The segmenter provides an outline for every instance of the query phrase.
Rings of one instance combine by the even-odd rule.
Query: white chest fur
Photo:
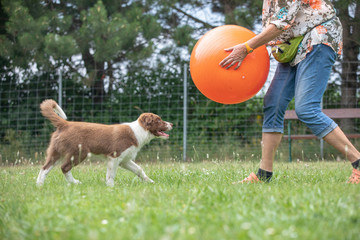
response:
[[[155,136],[141,126],[138,121],[136,121],[129,123],[124,123],[127,124],[131,128],[134,133],[139,145],[138,146],[139,149],[143,146],[151,141]]]

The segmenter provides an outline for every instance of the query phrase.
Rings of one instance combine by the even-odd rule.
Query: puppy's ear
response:
[[[148,115],[146,115],[145,114],[144,119],[145,126],[150,126],[152,122],[152,117]]]
[[[140,123],[144,126],[143,127],[147,128],[151,126],[153,120],[153,116],[149,114],[142,114],[139,118]]]

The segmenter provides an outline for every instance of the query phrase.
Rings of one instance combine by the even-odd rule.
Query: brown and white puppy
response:
[[[142,113],[136,121],[128,123],[110,125],[82,122],[76,122],[66,121],[66,115],[57,103],[53,100],[44,100],[40,106],[42,115],[50,120],[52,124],[56,127],[56,131],[52,135],[47,151],[46,161],[41,169],[37,179],[37,184],[42,186],[48,173],[54,166],[57,161],[63,158],[64,160],[61,168],[66,180],[70,183],[78,184],[81,181],[75,179],[72,175],[70,170],[84,160],[90,153],[97,154],[102,154],[108,157],[109,161],[107,169],[106,182],[107,186],[113,186],[118,165],[124,168],[131,171],[147,182],[154,182],[145,173],[142,168],[135,163],[134,160],[137,154],[142,147],[156,137],[166,139],[170,136],[164,132],[172,129],[172,123],[164,121],[157,115],[152,113]]]

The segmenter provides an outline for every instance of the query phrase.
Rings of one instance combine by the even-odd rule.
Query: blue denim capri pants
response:
[[[336,53],[328,46],[320,44],[313,46],[313,50],[307,54],[306,58],[296,65],[292,67],[287,63],[279,63],[270,86],[265,96],[263,109],[264,115],[263,128],[263,132],[273,132],[283,133],[284,125],[284,115],[290,101],[295,97],[295,110],[299,120],[305,123],[318,138],[323,138],[337,127],[336,123],[321,111],[321,103],[324,92],[325,92],[332,67],[336,59]]]

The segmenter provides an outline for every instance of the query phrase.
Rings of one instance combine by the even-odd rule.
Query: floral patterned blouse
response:
[[[313,46],[319,44],[324,44],[331,47],[336,52],[339,58],[342,52],[342,26],[340,20],[336,16],[336,12],[330,0],[263,0],[262,24],[263,28],[267,27],[269,24],[273,24],[279,29],[284,31],[279,37],[266,44],[270,46],[285,42],[294,37],[304,35],[303,43],[300,43],[297,55],[290,63],[291,66],[294,66],[305,58],[307,53],[311,51]]]

